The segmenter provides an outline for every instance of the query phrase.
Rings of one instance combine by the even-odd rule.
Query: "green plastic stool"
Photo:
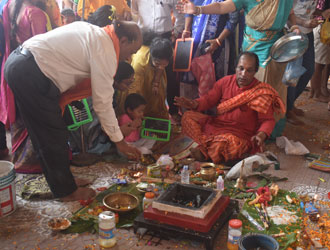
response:
[[[155,118],[149,117],[145,117],[142,124],[141,135],[142,138],[150,139],[158,141],[169,141],[170,137],[171,127],[171,121],[166,119]]]
[[[82,102],[83,106],[83,109],[79,109],[74,106],[70,105],[67,105],[73,122],[72,124],[67,126],[68,130],[73,131],[77,130],[79,127],[83,125],[93,121],[93,118],[88,104],[87,99],[83,99],[79,101]]]

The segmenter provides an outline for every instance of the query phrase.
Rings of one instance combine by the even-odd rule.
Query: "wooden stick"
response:
[[[272,234],[271,236],[275,238],[280,237],[282,237],[286,235],[285,233],[280,233],[276,234]]]

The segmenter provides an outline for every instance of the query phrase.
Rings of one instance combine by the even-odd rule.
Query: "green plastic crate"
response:
[[[72,131],[76,130],[81,126],[88,123],[93,121],[93,118],[88,105],[87,99],[83,99],[79,101],[82,102],[83,106],[83,109],[79,109],[74,106],[68,105],[67,104],[73,122],[72,124],[67,126],[68,130]]]
[[[166,119],[155,118],[149,117],[145,117],[142,124],[141,135],[142,138],[145,138],[160,141],[169,141],[170,137],[171,127],[171,121]]]

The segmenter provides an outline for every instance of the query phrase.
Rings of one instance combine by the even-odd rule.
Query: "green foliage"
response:
[[[71,219],[72,225],[66,230],[62,232],[67,233],[78,233],[89,232],[93,233],[98,232],[98,216],[95,216],[88,213],[88,209],[93,209],[94,207],[103,205],[103,198],[107,195],[114,192],[125,192],[130,193],[138,197],[140,202],[137,208],[129,212],[119,214],[119,221],[116,225],[117,228],[129,227],[133,226],[134,219],[142,212],[142,204],[143,194],[137,190],[136,185],[138,184],[132,184],[120,185],[114,184],[104,191],[98,194],[93,202],[87,206],[82,208],[75,212]]]
[[[239,215],[239,219],[241,219],[243,223],[243,235],[250,232],[261,233],[269,235],[276,234],[283,232],[285,233],[285,236],[276,239],[280,245],[280,249],[285,249],[287,248],[296,241],[296,235],[297,237],[296,231],[300,230],[301,226],[301,221],[302,213],[299,204],[291,204],[287,202],[285,196],[288,195],[292,198],[298,198],[297,193],[291,192],[284,190],[279,190],[278,194],[269,204],[270,206],[275,205],[279,205],[283,206],[287,210],[296,212],[296,216],[299,218],[296,223],[294,223],[287,225],[275,225],[272,221],[270,227],[266,230],[262,231],[256,230],[258,229],[241,214]],[[246,201],[243,206],[242,210],[246,210],[260,225],[264,225],[263,224],[254,206],[249,206],[248,203],[250,201]]]

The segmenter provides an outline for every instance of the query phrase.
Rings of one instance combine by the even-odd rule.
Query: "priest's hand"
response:
[[[261,152],[265,151],[264,150],[264,141],[265,141],[267,137],[266,133],[262,132],[263,131],[259,131],[256,135],[251,138],[252,143],[256,144],[260,149]]]
[[[178,96],[174,97],[174,104],[177,106],[184,108],[193,110],[197,109],[198,105],[198,102],[196,100],[192,100],[184,97],[176,97]]]
[[[117,149],[128,157],[129,159],[134,160],[139,160],[141,157],[141,152],[136,148],[127,144],[124,140],[124,139],[116,143]]]

